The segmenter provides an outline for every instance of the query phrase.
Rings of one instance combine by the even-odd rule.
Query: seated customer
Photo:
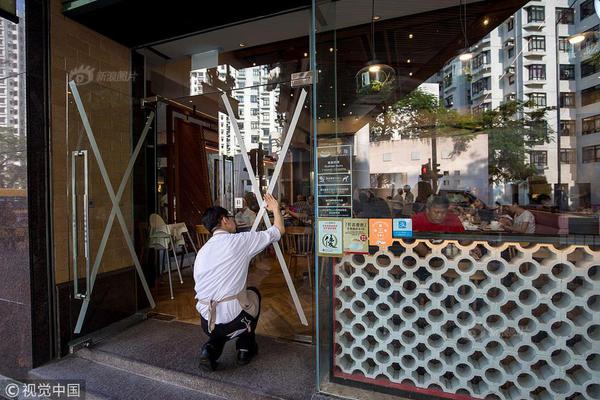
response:
[[[246,199],[243,199],[243,207],[235,216],[235,221],[239,229],[239,230],[243,230],[249,228],[253,225],[256,218],[257,214],[249,208]]]
[[[536,229],[535,217],[531,212],[526,210],[520,206],[516,202],[507,207],[508,211],[513,215],[513,220],[512,224],[506,223],[506,221],[503,225],[506,230],[513,232],[521,233],[534,234]]]
[[[464,232],[464,228],[459,218],[453,213],[449,211],[449,202],[447,198],[443,196],[439,196],[435,195],[428,198],[425,211],[415,214],[412,219],[413,230],[417,232]]]

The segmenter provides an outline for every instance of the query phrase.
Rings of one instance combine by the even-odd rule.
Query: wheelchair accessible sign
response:
[[[392,233],[394,238],[401,238],[412,237],[413,235],[412,220],[408,218],[398,218],[393,220],[393,226]]]

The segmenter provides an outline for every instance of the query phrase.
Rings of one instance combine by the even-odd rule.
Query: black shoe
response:
[[[218,365],[218,361],[214,360],[210,353],[211,348],[209,345],[205,345],[202,349],[200,356],[199,364],[199,368],[208,371],[215,371]]]
[[[255,344],[254,349],[250,350],[246,349],[238,349],[237,354],[237,364],[240,365],[245,365],[249,363],[256,354],[258,354],[258,345]]]

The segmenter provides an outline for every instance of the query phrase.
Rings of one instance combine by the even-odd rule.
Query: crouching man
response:
[[[285,232],[284,224],[277,200],[268,193],[265,197],[266,208],[274,214],[274,226],[264,231],[237,233],[235,219],[223,207],[212,207],[206,210],[202,218],[203,225],[211,232],[212,236],[199,251],[195,260],[194,273],[197,309],[201,316],[201,327],[210,339],[202,346],[199,367],[209,370],[215,370],[226,341],[236,338],[237,360],[239,365],[247,364],[259,350],[254,336],[260,312],[260,294],[256,288],[246,288],[249,264],[252,258],[281,237]]]

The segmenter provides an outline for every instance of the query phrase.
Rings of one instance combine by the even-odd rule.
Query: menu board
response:
[[[334,145],[332,146],[323,146],[317,148],[318,177],[317,188],[318,199],[317,201],[319,217],[352,217],[352,145]]]
[[[369,219],[359,219],[347,218],[343,220],[343,248],[345,253],[350,253],[367,254],[369,250],[368,236],[369,230]]]
[[[341,255],[343,247],[342,226],[342,220],[318,220],[318,253],[322,256],[326,256]]]
[[[392,245],[392,219],[369,219],[369,241],[370,245],[377,246],[381,248],[386,248]]]

